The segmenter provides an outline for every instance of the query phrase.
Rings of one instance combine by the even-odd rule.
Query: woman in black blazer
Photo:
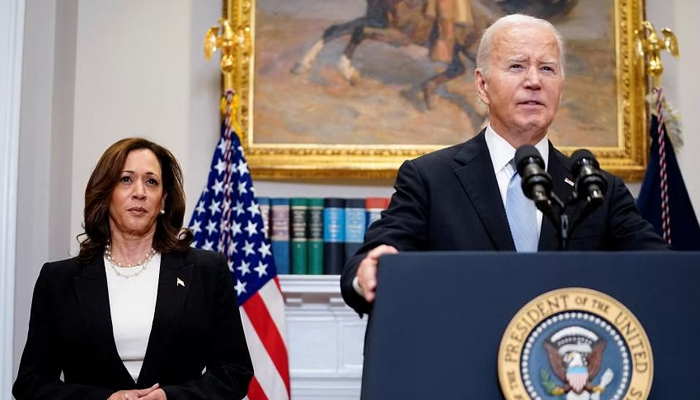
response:
[[[192,233],[182,229],[185,201],[181,171],[177,161],[167,149],[142,138],[128,138],[115,143],[102,155],[86,187],[83,237],[78,258],[44,264],[37,281],[32,303],[28,337],[13,392],[16,399],[89,399],[110,400],[241,399],[245,397],[253,372],[233,288],[232,278],[222,254],[190,248]]]

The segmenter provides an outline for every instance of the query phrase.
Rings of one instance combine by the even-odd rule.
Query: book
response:
[[[310,198],[308,201],[308,256],[307,273],[313,275],[319,275],[323,274],[324,252],[324,230],[323,226],[324,198]]]
[[[362,245],[366,228],[366,210],[365,208],[366,200],[362,198],[350,198],[345,200],[345,242],[344,251],[345,255],[343,263],[348,259],[353,256]]]
[[[261,215],[263,220],[263,230],[265,237],[269,239],[270,237],[270,198],[262,196],[263,197],[257,197]]]
[[[330,275],[333,274],[340,274],[344,262],[345,222],[345,199],[339,198],[324,198],[324,222],[323,226],[324,230],[324,274]]]
[[[291,253],[291,274],[307,274],[308,233],[307,229],[308,221],[308,199],[304,198],[292,198],[290,201],[290,211],[291,225],[290,229]]]
[[[290,198],[270,198],[271,219],[271,238],[272,252],[278,274],[290,274],[290,268],[290,202]]]
[[[390,198],[365,198],[366,220],[366,228],[368,229],[372,223],[381,218],[381,212],[387,208],[389,203]]]

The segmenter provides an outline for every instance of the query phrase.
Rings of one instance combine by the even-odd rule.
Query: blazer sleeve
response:
[[[253,376],[253,369],[242,325],[238,306],[233,288],[232,276],[227,266],[223,254],[217,253],[218,257],[215,268],[217,276],[215,289],[216,297],[214,322],[212,328],[211,340],[208,344],[206,370],[201,378],[163,387],[168,400],[242,399],[247,395],[249,384]]]
[[[58,346],[54,335],[58,328],[53,322],[52,315],[54,315],[53,309],[56,299],[52,299],[52,285],[61,284],[62,279],[51,279],[51,263],[46,263],[42,268],[36,283],[33,295],[30,316],[28,336],[24,351],[21,358],[18,375],[13,387],[13,395],[18,400],[34,400],[49,399],[54,400],[85,399],[106,400],[113,392],[101,387],[79,384],[66,384],[60,380],[62,370],[60,357],[56,350]]]
[[[429,220],[429,198],[428,193],[429,187],[417,165],[414,161],[405,161],[399,169],[394,186],[395,190],[388,209],[382,213],[382,218],[374,223],[366,233],[364,243],[354,256],[347,261],[341,272],[341,292],[346,303],[360,314],[369,313],[371,309],[371,304],[367,303],[363,297],[356,292],[352,286],[352,281],[356,275],[360,263],[371,249],[383,244],[394,246],[398,251],[419,251],[427,249],[427,235]]]

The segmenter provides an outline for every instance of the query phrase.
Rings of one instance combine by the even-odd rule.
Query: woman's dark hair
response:
[[[109,216],[109,208],[113,191],[120,178],[129,153],[135,150],[146,149],[154,152],[162,171],[163,194],[166,195],[164,206],[165,214],[159,215],[156,222],[156,228],[153,240],[153,248],[162,253],[187,251],[193,239],[191,231],[182,228],[183,219],[186,206],[182,172],[178,162],[169,150],[144,138],[127,138],[114,143],[104,152],[91,175],[85,191],[84,232],[77,237],[80,242],[79,260],[86,262],[102,252],[110,237]],[[80,240],[81,236],[86,236],[85,240]]]

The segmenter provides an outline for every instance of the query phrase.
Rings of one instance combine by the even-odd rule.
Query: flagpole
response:
[[[654,97],[657,120],[657,134],[659,178],[659,186],[661,197],[661,231],[663,238],[668,244],[672,246],[671,227],[671,218],[669,200],[668,179],[666,149],[666,133],[662,110],[664,101],[661,80],[664,68],[660,55],[661,51],[668,50],[675,58],[679,60],[679,49],[676,35],[668,28],[662,28],[663,39],[657,32],[653,24],[649,21],[643,21],[641,29],[635,31],[637,38],[636,42],[638,55],[644,62],[646,75],[651,79],[652,87],[652,93]]]

